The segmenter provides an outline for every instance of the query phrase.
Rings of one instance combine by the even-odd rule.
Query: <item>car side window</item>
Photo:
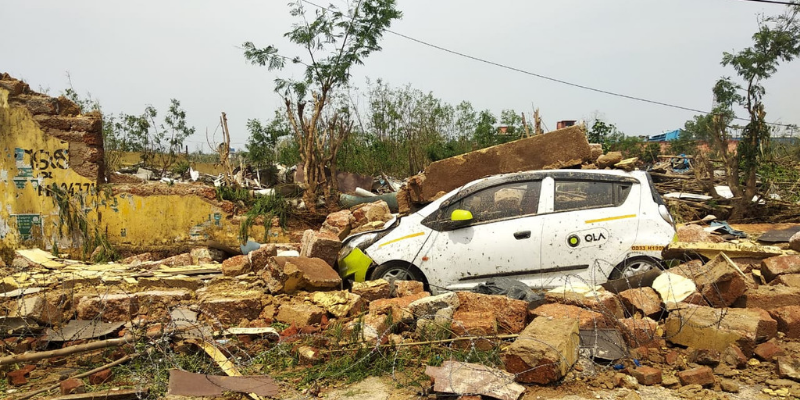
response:
[[[556,181],[555,186],[555,196],[554,211],[564,211],[618,206],[622,204],[630,191],[631,184],[627,183],[608,182],[598,181]]]
[[[538,209],[541,181],[529,181],[504,184],[488,188],[472,194],[448,206],[440,216],[441,220],[449,220],[452,212],[458,209],[470,211],[473,216],[473,223],[478,223],[496,220],[536,214]]]

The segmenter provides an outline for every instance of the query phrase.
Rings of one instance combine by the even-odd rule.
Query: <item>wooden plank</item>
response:
[[[772,246],[762,246],[748,242],[736,244],[732,243],[712,243],[700,242],[696,243],[676,242],[668,245],[664,252],[664,257],[668,259],[673,258],[682,258],[683,255],[699,254],[710,259],[716,257],[719,253],[724,253],[731,258],[766,258],[786,254],[780,248]]]
[[[231,376],[242,376],[234,364],[213,344],[204,340],[196,343],[213,359],[226,375]],[[253,393],[248,393],[248,396],[254,400],[261,400],[261,397]]]
[[[134,400],[142,398],[148,395],[149,389],[144,387],[143,389],[133,389],[109,390],[87,393],[67,395],[49,398],[52,400],[101,400],[105,399],[112,400]]]

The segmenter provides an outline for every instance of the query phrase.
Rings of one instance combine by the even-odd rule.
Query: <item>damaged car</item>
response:
[[[676,236],[674,221],[647,173],[643,171],[589,170],[547,170],[498,175],[476,180],[450,192],[413,214],[387,222],[382,230],[352,235],[345,240],[338,258],[339,273],[345,279],[359,281],[381,279],[415,280],[424,282],[431,291],[468,290],[493,277],[511,277],[535,288],[557,287],[567,284],[598,285],[610,280],[631,277],[663,266],[660,253]]]

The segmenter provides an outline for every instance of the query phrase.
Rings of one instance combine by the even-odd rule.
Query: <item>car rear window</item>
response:
[[[624,182],[582,181],[576,181],[565,180],[565,181],[555,181],[555,195],[554,212],[596,208],[613,207],[623,204],[631,190],[632,184]]]

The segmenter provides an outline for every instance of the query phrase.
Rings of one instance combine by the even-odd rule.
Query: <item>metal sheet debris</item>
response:
[[[185,396],[221,396],[225,392],[252,393],[260,396],[273,397],[277,395],[280,391],[276,382],[270,377],[265,375],[251,376],[222,376],[198,374],[175,369],[170,369],[170,373],[168,394],[172,395]]]
[[[590,330],[580,330],[580,345],[581,353],[591,357],[606,360],[616,360],[627,356],[627,352],[624,344],[625,342],[619,331],[612,329],[592,329]]]
[[[179,332],[175,335],[182,339],[196,339],[211,338],[213,335],[212,329],[208,326],[199,324],[197,320],[197,313],[187,308],[177,308],[172,310],[170,314],[173,323]]]
[[[445,361],[441,367],[426,367],[425,374],[431,377],[434,381],[434,391],[443,393],[466,394],[480,395],[503,400],[516,400],[525,391],[525,387],[515,382],[513,374],[497,369],[477,364],[465,363],[453,361]]]
[[[115,322],[107,323],[96,320],[71,320],[64,326],[58,329],[48,328],[45,335],[47,341],[71,341],[97,338],[108,335],[118,330],[124,326],[124,322]]]
[[[778,243],[789,242],[789,240],[795,233],[800,232],[800,225],[795,226],[779,230],[771,230],[766,232],[761,236],[758,239],[759,242],[772,243]]]
[[[0,337],[9,336],[15,336],[24,333],[36,333],[42,329],[36,322],[22,317],[0,317]]]

